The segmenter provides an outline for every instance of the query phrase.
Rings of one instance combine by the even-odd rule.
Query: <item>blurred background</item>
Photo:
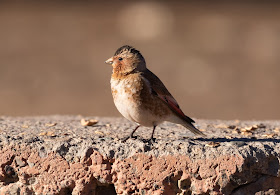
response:
[[[21,116],[31,115],[72,114],[107,116],[120,116],[113,103],[110,90],[110,77],[112,68],[103,62],[112,56],[117,48],[125,44],[131,45],[140,51],[146,59],[149,69],[159,76],[179,103],[186,114],[195,118],[218,119],[280,119],[280,4],[272,1],[228,1],[222,2],[216,1],[94,1],[0,1],[0,115]]]

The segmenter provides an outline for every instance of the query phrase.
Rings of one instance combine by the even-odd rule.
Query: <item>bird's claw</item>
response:
[[[156,142],[156,138],[153,138],[153,137],[149,139],[148,142],[151,143],[155,143]]]
[[[142,141],[145,143],[152,144],[156,142],[156,138],[153,138],[153,137],[149,139],[143,139]]]
[[[129,136],[128,136],[122,139],[121,142],[123,143],[127,141],[128,139],[132,138],[133,139],[137,139],[137,136],[131,135]]]

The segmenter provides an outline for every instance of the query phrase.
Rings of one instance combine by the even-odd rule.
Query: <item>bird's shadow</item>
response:
[[[194,140],[200,141],[215,142],[247,142],[245,143],[254,142],[269,142],[280,143],[280,139],[268,138],[263,139],[251,138],[230,138],[232,139],[226,138],[197,138],[195,139],[191,139]]]

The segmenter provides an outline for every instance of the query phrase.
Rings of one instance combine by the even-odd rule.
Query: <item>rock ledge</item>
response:
[[[156,129],[156,142],[151,144],[144,141],[151,135],[151,128],[141,127],[136,133],[139,137],[122,143],[120,139],[128,135],[136,125],[122,118],[85,117],[89,119],[97,119],[98,123],[92,126],[82,126],[80,120],[84,117],[78,116],[51,116],[29,117],[2,117],[0,119],[0,194],[120,194],[280,194],[280,181],[279,162],[280,142],[279,135],[280,121],[229,121],[197,120],[197,126],[207,134],[208,138],[196,138],[184,128],[170,123],[165,123]]]

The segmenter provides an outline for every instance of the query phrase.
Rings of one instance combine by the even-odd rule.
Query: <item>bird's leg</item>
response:
[[[141,126],[139,124],[132,132],[129,136],[124,138],[122,141],[123,142],[127,141],[129,138],[136,138],[138,137],[132,135],[136,132],[135,131]]]
[[[153,136],[156,128],[156,124],[155,126],[154,124],[152,134],[150,139],[148,140],[151,142],[155,142],[155,138]]]
[[[139,124],[132,132],[129,137],[132,138],[137,138],[137,136],[133,136],[133,135],[135,132],[140,126]]]

